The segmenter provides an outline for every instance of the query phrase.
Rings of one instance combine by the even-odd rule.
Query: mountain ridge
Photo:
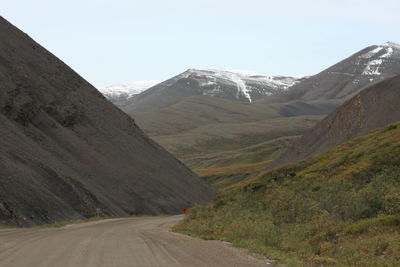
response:
[[[301,77],[264,75],[248,73],[221,70],[205,69],[188,69],[188,70],[154,86],[119,105],[128,113],[141,112],[145,112],[164,107],[190,96],[202,95],[223,98],[236,101],[247,102],[251,102],[260,97],[273,94],[281,90],[285,90],[302,79]]]

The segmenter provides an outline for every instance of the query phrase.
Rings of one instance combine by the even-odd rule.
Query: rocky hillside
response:
[[[285,92],[277,96],[264,98],[260,102],[286,102],[294,100],[311,101],[321,101],[334,100],[343,102],[356,94],[365,87],[370,85],[392,77],[400,73],[400,45],[395,43],[388,42],[382,45],[374,45],[366,48],[360,51],[316,75],[310,77],[298,83]]]
[[[358,136],[363,135],[373,129],[381,127],[391,122],[400,120],[400,110],[399,106],[400,100],[400,75],[393,78],[378,83],[362,91],[337,109],[313,128],[307,133],[281,156],[271,167],[274,167],[284,163],[297,161],[326,151],[331,148]]]
[[[106,100],[98,91],[62,62],[4,19],[0,17],[0,199],[0,224],[32,225],[57,221],[86,218],[98,214],[114,216],[122,216],[138,214],[178,213],[181,208],[211,200],[215,194],[214,190],[157,144],[148,138],[137,126],[132,119]]]

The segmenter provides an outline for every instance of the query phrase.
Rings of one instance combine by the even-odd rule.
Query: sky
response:
[[[365,1],[361,0],[156,0],[0,0],[0,14],[62,60],[96,87],[102,87],[131,81],[154,80],[165,80],[190,68],[203,68],[237,70],[247,70],[263,74],[298,75],[310,75],[315,74],[360,50],[368,46],[389,41],[400,43],[400,0]]]

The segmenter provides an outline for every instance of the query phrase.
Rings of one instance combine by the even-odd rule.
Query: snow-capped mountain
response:
[[[297,83],[301,78],[301,77],[257,74],[252,72],[247,71],[200,69],[190,69],[182,74],[180,78],[189,78],[196,79],[202,89],[201,94],[210,96],[223,97],[227,94],[233,94],[237,100],[247,100],[249,103],[261,96],[271,95],[280,90],[285,90],[289,87]],[[228,89],[232,92],[227,92]]]
[[[140,81],[121,84],[98,89],[106,98],[115,103],[126,101],[152,87],[158,84],[162,87],[168,87],[184,79],[188,79],[197,84],[188,83],[186,87],[197,87],[196,95],[206,95],[210,96],[234,99],[236,100],[250,102],[262,96],[272,95],[278,91],[285,90],[303,79],[299,76],[291,76],[269,75],[258,74],[249,71],[229,70],[199,69],[190,69],[162,83],[159,81]],[[182,88],[182,90],[191,91],[191,88]]]
[[[262,97],[275,94],[280,91],[285,90],[291,86],[304,79],[300,77],[256,74],[248,71],[236,71],[205,69],[190,69],[170,79],[156,85],[146,90],[127,101],[123,103],[124,107],[131,112],[141,112],[167,106],[187,97],[198,96],[209,96],[244,102],[252,102]]]
[[[163,81],[155,80],[151,80],[153,81],[139,81],[129,82],[121,84],[109,86],[104,88],[100,88],[99,90],[106,98],[112,102],[118,102],[127,100],[136,95],[161,82]]]
[[[275,101],[284,102],[295,100],[309,101],[324,100],[335,100],[342,102],[350,98],[369,85],[374,84],[383,80],[394,76],[400,74],[400,45],[392,42],[388,42],[381,45],[374,45],[366,48],[358,52],[323,71],[295,85],[281,95],[268,98],[261,100],[271,102]]]

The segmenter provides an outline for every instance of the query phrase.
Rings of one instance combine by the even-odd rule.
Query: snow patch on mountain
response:
[[[389,47],[386,49],[386,53],[381,56],[381,58],[390,58],[393,54],[394,50],[393,47]]]
[[[202,95],[216,96],[223,93],[223,85],[234,86],[237,88],[236,97],[238,99],[242,97],[246,98],[250,102],[254,101],[252,95],[256,90],[260,94],[269,95],[279,90],[285,90],[298,82],[303,77],[299,76],[279,76],[258,74],[250,71],[236,70],[226,70],[204,69],[190,69],[181,76],[184,78],[193,78],[199,81],[200,86],[204,87]]]
[[[382,46],[378,46],[378,47],[360,56],[360,58],[363,58],[368,59],[372,57],[376,54],[380,52],[383,48]]]
[[[379,68],[380,68],[383,61],[382,59],[376,59],[369,62],[368,63],[362,74],[363,75],[381,75],[381,72],[379,72]]]
[[[379,46],[378,46],[372,50],[364,54],[359,57],[360,59],[369,60],[365,64],[365,68],[361,75],[373,76],[376,75],[380,75],[382,74],[380,70],[382,69],[384,63],[390,60],[392,56],[393,56],[395,52],[398,54],[400,53],[400,45],[392,42],[388,42],[384,44]]]
[[[163,81],[155,80],[151,80],[153,81],[137,81],[124,83],[116,85],[114,85],[98,89],[105,97],[112,101],[115,101],[126,100],[142,92],[155,85]]]

